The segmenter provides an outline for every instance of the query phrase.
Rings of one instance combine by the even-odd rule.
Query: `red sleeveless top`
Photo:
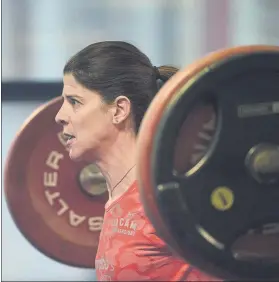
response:
[[[104,221],[95,262],[97,281],[122,281],[126,280],[135,281],[139,280],[160,281],[217,281],[217,279],[209,276],[192,267],[179,258],[174,256],[165,243],[157,236],[153,227],[144,213],[143,207],[140,201],[140,196],[137,187],[137,182],[134,182],[132,186],[119,198],[109,205],[105,207]]]

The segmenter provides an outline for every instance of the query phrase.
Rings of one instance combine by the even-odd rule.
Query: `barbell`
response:
[[[203,271],[215,276],[231,279],[279,279],[279,46],[254,45],[230,48],[211,53],[173,76],[159,91],[145,114],[138,136],[137,165],[137,174],[142,202],[146,213],[159,235],[180,256]],[[5,166],[4,179],[5,194],[10,212],[19,230],[32,245],[47,256],[65,264],[92,269],[92,257],[96,254],[103,217],[105,204],[108,199],[104,177],[93,164],[72,162],[69,157],[61,129],[53,120],[63,101],[59,96],[38,108],[23,124],[11,146]]]

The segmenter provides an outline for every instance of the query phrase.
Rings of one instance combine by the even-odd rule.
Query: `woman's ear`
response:
[[[112,120],[114,124],[118,124],[126,120],[129,116],[131,112],[131,103],[128,97],[124,96],[118,96],[115,100],[113,105]]]

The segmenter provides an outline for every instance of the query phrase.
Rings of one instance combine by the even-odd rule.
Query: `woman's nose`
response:
[[[63,108],[63,106],[62,106],[56,115],[55,120],[56,123],[63,126],[67,124],[68,124],[68,118]]]

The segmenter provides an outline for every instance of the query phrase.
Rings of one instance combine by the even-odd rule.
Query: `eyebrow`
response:
[[[63,93],[62,96],[65,98],[73,98],[84,99],[82,97],[78,95],[72,94]]]

